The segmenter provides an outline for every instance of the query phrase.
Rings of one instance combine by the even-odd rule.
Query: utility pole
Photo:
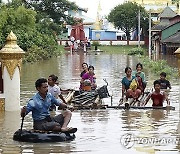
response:
[[[140,11],[139,9],[138,16],[138,47],[140,47],[140,39],[141,33],[140,30],[141,32],[140,28],[141,30],[140,25]]]
[[[149,59],[151,59],[151,10],[149,10]]]

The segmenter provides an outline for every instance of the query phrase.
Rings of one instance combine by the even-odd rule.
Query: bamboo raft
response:
[[[149,109],[153,109],[170,110],[175,110],[175,107],[171,106],[163,107],[159,107],[145,106],[137,105],[137,102],[131,102],[128,106],[127,108],[126,103],[123,105],[113,106],[111,103],[111,106],[102,104],[102,99],[110,97],[107,87],[108,85],[107,81],[104,78],[104,80],[107,84],[93,91],[86,91],[82,92],[78,91],[74,91],[70,92],[66,98],[66,102],[70,105],[76,110],[97,109],[134,109],[145,109],[143,110]],[[145,92],[144,93],[140,98],[140,101],[142,101],[147,97],[150,92],[150,90]]]
[[[158,107],[144,106],[130,106],[129,109],[141,109],[145,110],[152,109],[168,110],[175,110],[175,107],[171,106],[163,107]],[[108,106],[105,108],[119,109],[125,109],[125,106]]]
[[[66,100],[66,102],[70,105],[74,107],[74,109],[93,109],[104,108],[104,106],[102,104],[102,99],[105,98],[110,97],[109,93],[108,92],[107,85],[105,85],[101,87],[96,89],[97,90],[88,91],[84,91],[82,92],[77,90],[75,91],[71,91],[73,92],[69,93],[65,100]]]
[[[69,105],[74,106],[72,107],[76,110],[96,109],[142,109],[146,110],[151,109],[171,110],[175,110],[175,107],[171,106],[164,107],[160,107],[144,106],[137,106],[131,105],[126,108],[125,104],[120,106],[120,105],[115,106],[111,105],[112,106],[106,105],[105,106],[102,102],[102,99],[105,98],[109,97],[109,94],[107,93],[105,93],[102,95],[96,91],[85,92],[80,94],[79,91],[73,91],[68,98],[68,103]],[[70,98],[71,96],[71,99],[69,99]]]

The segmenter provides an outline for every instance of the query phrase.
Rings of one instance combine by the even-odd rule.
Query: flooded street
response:
[[[28,154],[33,153],[37,154],[74,153],[92,153],[103,154],[110,153],[114,154],[122,152],[123,154],[130,153],[168,153],[179,153],[180,145],[180,128],[179,101],[180,93],[178,80],[170,79],[172,88],[169,94],[171,105],[175,107],[175,110],[149,110],[135,109],[125,110],[121,109],[89,110],[74,111],[69,126],[77,127],[78,129],[75,140],[70,142],[54,143],[26,143],[14,141],[12,138],[15,131],[20,128],[21,123],[20,112],[0,112],[0,153],[5,154],[15,154],[19,153]],[[34,83],[39,77],[43,77],[47,78],[50,74],[56,74],[59,78],[59,86],[63,89],[69,88],[78,89],[80,80],[81,65],[84,61],[95,67],[95,75],[96,73],[98,87],[102,86],[106,83],[102,80],[105,79],[109,82],[108,88],[109,92],[113,99],[107,98],[103,100],[104,104],[112,105],[117,105],[121,95],[121,81],[125,74],[124,70],[126,66],[130,66],[134,70],[137,63],[138,63],[137,59],[131,56],[116,54],[109,54],[101,53],[97,55],[93,53],[88,55],[82,54],[73,54],[75,55],[66,54],[50,60],[32,64],[25,64],[22,66],[21,79],[21,106],[26,105],[27,100],[36,93]],[[147,89],[151,89],[153,81],[160,77],[155,77],[148,70],[144,70],[148,81]],[[25,117],[23,129],[32,129],[32,122],[31,113]],[[61,111],[56,111],[57,115]],[[166,106],[166,101],[163,105]]]

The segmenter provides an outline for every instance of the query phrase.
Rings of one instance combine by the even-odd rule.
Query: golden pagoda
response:
[[[101,14],[102,8],[101,10],[100,0],[99,3],[97,11],[96,22],[94,24],[94,29],[97,30],[101,30],[102,28],[102,19]]]

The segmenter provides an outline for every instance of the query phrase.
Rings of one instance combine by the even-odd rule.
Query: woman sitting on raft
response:
[[[81,72],[80,77],[82,78],[83,75],[88,72],[88,64],[84,62],[83,64],[82,62],[82,67],[83,71]]]
[[[137,77],[133,76],[132,75],[132,69],[130,67],[126,67],[125,70],[126,75],[122,80],[122,97],[119,102],[120,102],[119,106],[120,105],[122,104],[124,99],[124,94],[126,97],[126,101],[128,101],[128,98],[133,98],[133,102],[134,100],[137,101],[138,101],[138,99],[142,93],[142,91],[139,87],[139,85],[138,81],[141,79],[139,75],[137,73]],[[132,86],[132,81],[135,82],[136,82],[136,87]]]
[[[88,72],[83,75],[80,82],[81,83],[80,87],[80,91],[81,90],[87,91],[94,90],[97,88],[96,82],[96,78],[94,72],[94,67],[93,66],[89,66],[88,68]]]

